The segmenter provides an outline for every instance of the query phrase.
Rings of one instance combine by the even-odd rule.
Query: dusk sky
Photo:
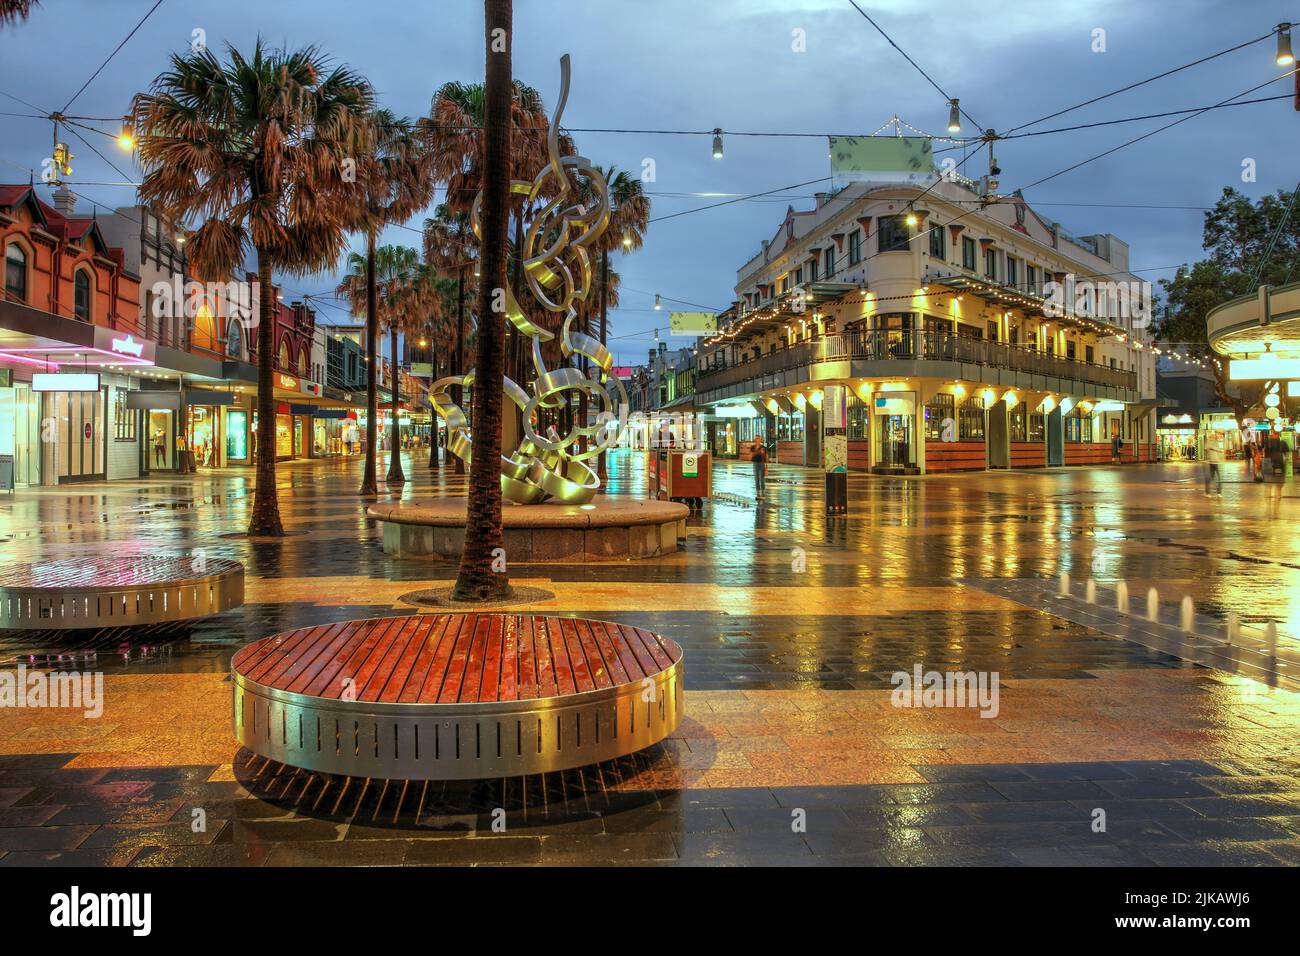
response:
[[[943,134],[947,115],[945,100],[846,0],[646,3],[516,0],[514,72],[554,106],[562,52],[573,56],[573,86],[563,125],[571,128],[867,134],[895,115],[924,130]],[[1002,131],[1271,31],[1280,20],[1300,19],[1300,7],[1263,0],[1188,0],[1175,5],[1122,2],[1056,3],[1010,0],[985,8],[963,2],[892,0],[861,5],[980,124]],[[482,4],[466,0],[389,5],[323,0],[307,5],[251,0],[166,0],[67,112],[79,115],[118,117],[164,66],[167,53],[188,48],[193,30],[205,29],[209,44],[250,48],[258,33],[274,45],[316,45],[370,78],[387,107],[412,117],[427,113],[434,89],[448,80],[482,81]],[[1300,117],[1287,99],[1211,111],[1025,192],[1031,205],[1075,235],[1110,231],[1130,243],[1133,268],[1153,282],[1199,256],[1203,212],[1230,185],[1253,197],[1295,186]],[[736,271],[774,230],[788,205],[810,209],[818,184],[651,224],[644,249],[616,261],[624,282],[623,307],[612,317],[611,344],[621,365],[644,360],[656,326],[666,330],[669,309],[725,308],[732,300]],[[0,32],[0,181],[24,182],[50,149],[50,123],[12,113],[53,110],[61,108],[151,6],[154,0],[45,0],[29,21]],[[576,132],[580,152],[599,164],[636,171],[653,158],[657,181],[646,184],[656,217],[830,175],[825,139],[725,135],[725,158],[710,158],[710,135],[658,135]],[[1041,130],[1216,104],[1280,75],[1269,38],[1237,52],[1032,127]],[[1172,121],[1177,116],[1007,141],[996,147],[1005,194]],[[76,190],[109,208],[132,203],[132,192],[119,174],[73,137]],[[110,139],[84,134],[132,180],[140,171]],[[286,280],[290,296],[332,290],[333,276]],[[418,234],[394,227],[383,240],[419,246]],[[1286,78],[1247,97],[1280,96],[1293,88]],[[342,321],[347,310],[330,300],[319,320]],[[1245,159],[1255,160],[1257,182],[1241,181]],[[1092,52],[1094,29],[1104,29],[1106,52]],[[806,53],[792,50],[794,30],[805,31]],[[981,155],[963,167],[978,176],[986,167]],[[652,309],[656,291],[666,299],[662,313]]]

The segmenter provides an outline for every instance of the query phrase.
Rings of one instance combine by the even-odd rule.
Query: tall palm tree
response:
[[[377,440],[378,396],[377,379],[380,363],[378,352],[379,323],[376,316],[377,283],[375,258],[378,233],[387,225],[402,222],[430,203],[434,188],[432,154],[412,122],[385,109],[376,109],[370,113],[365,124],[366,148],[358,163],[352,227],[366,236],[366,351],[368,361],[366,451],[360,494],[366,496],[377,495]]]
[[[409,337],[417,333],[431,335],[441,320],[442,294],[435,271],[421,262],[416,250],[402,247],[402,256],[404,268],[392,294],[394,305],[388,316],[387,326],[391,339],[391,352],[394,364],[393,377],[394,390],[392,407],[394,426],[394,438],[387,481],[391,484],[399,484],[405,481],[399,455],[400,435],[400,421],[398,417],[398,389],[399,383],[397,349],[399,332]]]
[[[405,310],[409,307],[404,297],[404,292],[419,261],[416,251],[408,247],[385,245],[372,250],[368,247],[366,254],[352,253],[348,256],[346,274],[336,290],[336,296],[348,300],[354,315],[365,314],[375,330],[386,330],[391,336],[393,365],[390,386],[390,404],[393,415],[393,428],[391,434],[393,452],[388,479],[396,483],[404,481],[397,453],[400,428],[398,414],[399,390],[397,336],[406,326]],[[370,383],[376,387],[380,375],[382,358],[376,347],[375,354],[367,356]],[[367,426],[368,440],[372,447],[377,443],[377,426],[378,408],[377,399]]]
[[[610,225],[596,242],[601,254],[600,287],[601,294],[599,340],[604,345],[607,340],[607,313],[609,305],[616,305],[616,301],[608,301],[614,291],[609,279],[609,253],[620,248],[629,252],[642,247],[648,226],[651,202],[644,192],[641,179],[615,167],[600,168],[608,185],[611,207]]]
[[[433,217],[426,219],[424,225],[425,260],[443,275],[456,275],[456,327],[453,373],[460,375],[465,372],[466,323],[465,318],[465,289],[467,273],[477,274],[477,246],[470,227],[468,213],[454,213],[446,203],[437,206]],[[459,405],[463,403],[462,388],[457,384],[454,388],[453,399]],[[465,464],[458,456],[453,456],[456,473],[464,474]]]
[[[39,0],[0,0],[0,26],[8,25],[27,18],[34,7],[39,6]]]
[[[467,524],[461,561],[452,594],[458,601],[488,601],[507,597],[511,590],[505,569],[495,570],[496,559],[503,553],[502,504],[500,474],[504,352],[504,317],[493,311],[496,290],[505,290],[512,149],[512,0],[485,0],[485,52],[486,62],[483,115],[482,192],[482,243],[480,252],[479,317],[475,383],[472,391],[473,421]],[[504,49],[494,47],[498,37],[508,38]]]
[[[315,46],[290,51],[266,47],[259,37],[249,58],[230,46],[224,64],[209,50],[172,55],[170,65],[133,104],[133,122],[139,133],[139,155],[145,174],[139,193],[142,202],[156,204],[168,219],[202,221],[187,246],[195,269],[210,279],[225,279],[241,267],[251,250],[255,257],[259,287],[256,485],[249,534],[283,535],[276,493],[274,364],[276,356],[273,273],[308,274],[334,266],[344,246],[349,202],[344,181],[345,159],[358,154],[359,133],[375,96],[367,80],[345,66],[334,66]]]

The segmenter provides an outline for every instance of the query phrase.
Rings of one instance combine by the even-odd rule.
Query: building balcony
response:
[[[1071,359],[1028,348],[944,332],[894,331],[853,331],[804,342],[730,366],[699,369],[697,381],[698,402],[703,404],[797,386],[808,382],[871,379],[933,378],[949,381],[960,380],[1029,390],[1128,401],[1139,400],[1136,372]]]

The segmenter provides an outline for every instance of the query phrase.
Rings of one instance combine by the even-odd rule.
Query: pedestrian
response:
[[[1122,439],[1117,431],[1112,438],[1112,463],[1118,464],[1122,463],[1121,454],[1123,443]]]
[[[1263,470],[1264,453],[1263,446],[1263,442],[1257,439],[1250,447],[1250,453],[1253,465],[1254,479],[1255,483],[1263,483],[1264,479]]]
[[[1212,481],[1216,483],[1216,492],[1220,497],[1222,493],[1221,465],[1224,460],[1223,440],[1218,433],[1213,433],[1206,439],[1206,467],[1204,488],[1206,496],[1210,497],[1210,487]]]
[[[765,499],[765,486],[767,463],[767,449],[759,436],[755,436],[750,447],[750,455],[754,468],[754,474],[756,498]]]

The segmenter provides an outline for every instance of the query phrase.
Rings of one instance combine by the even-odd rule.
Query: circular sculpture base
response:
[[[405,780],[481,779],[560,771],[624,756],[663,740],[678,726],[682,711],[682,650],[675,642],[639,628],[582,619],[489,613],[485,614],[426,614],[353,621],[299,629],[260,640],[241,649],[232,660],[235,736],[246,749],[286,765],[331,774]]]
[[[181,557],[141,556],[60,560],[11,565],[0,572],[0,630],[48,630],[138,626],[193,619],[218,614],[244,603],[244,569],[240,563],[228,560]]]
[[[685,538],[689,507],[674,502],[599,497],[588,506],[545,504],[527,506],[502,503],[505,556],[510,563],[553,561],[593,561],[656,557],[676,552],[680,540]],[[448,498],[419,503],[377,504],[366,509],[369,516],[382,522],[384,553],[400,556],[431,556],[458,561],[463,548],[467,509],[466,498]]]

